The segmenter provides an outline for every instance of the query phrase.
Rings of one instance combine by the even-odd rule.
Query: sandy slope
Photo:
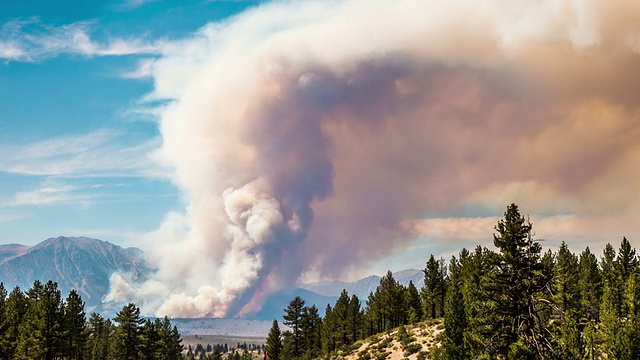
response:
[[[417,360],[418,357],[428,359],[429,350],[434,346],[438,344],[436,337],[443,331],[443,326],[441,320],[436,320],[405,326],[406,332],[404,335],[397,329],[387,333],[374,336],[354,344],[354,350],[338,354],[336,359],[356,360],[372,359],[383,360],[381,359],[397,360],[404,359]]]

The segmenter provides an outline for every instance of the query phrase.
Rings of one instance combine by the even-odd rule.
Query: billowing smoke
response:
[[[544,214],[572,214],[586,222],[603,214],[617,214],[627,220],[639,215],[640,133],[640,8],[632,1],[515,1],[346,0],[340,1],[282,1],[260,6],[221,23],[207,25],[192,37],[175,43],[171,51],[150,66],[156,89],[150,98],[171,100],[160,116],[164,157],[176,168],[175,184],[184,191],[185,214],[171,214],[152,237],[159,270],[153,278],[140,285],[121,275],[113,276],[110,299],[142,300],[145,311],[175,316],[230,316],[255,312],[266,293],[295,281],[303,274],[332,277],[408,246],[409,240],[429,231],[429,219],[477,211],[476,215],[497,215],[509,201],[522,202],[528,211]],[[456,227],[457,222],[438,222],[445,227]]]

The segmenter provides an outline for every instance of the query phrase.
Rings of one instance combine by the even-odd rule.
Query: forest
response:
[[[472,252],[464,248],[447,262],[431,255],[424,267],[425,285],[419,290],[411,283],[406,287],[398,283],[390,271],[381,280],[378,289],[369,295],[363,306],[356,295],[349,296],[344,290],[334,306],[327,306],[324,318],[320,317],[315,306],[305,306],[304,300],[295,297],[284,310],[283,323],[289,328],[283,331],[275,320],[267,339],[266,350],[271,360],[334,358],[342,350],[352,348],[353,343],[379,333],[430,319],[444,318],[444,330],[439,336],[439,345],[431,348],[428,357],[437,359],[640,359],[640,262],[627,238],[623,238],[617,251],[608,243],[599,259],[588,247],[578,254],[573,253],[564,241],[557,250],[543,252],[540,241],[534,239],[532,223],[520,213],[517,205],[511,204],[495,227],[493,240],[495,251],[478,245]],[[426,357],[420,352],[418,359]]]
[[[168,318],[146,319],[142,318],[138,307],[131,303],[123,307],[112,320],[103,318],[100,314],[92,313],[87,320],[82,298],[75,290],[71,290],[66,299],[63,299],[57,283],[50,281],[44,284],[36,280],[31,288],[24,293],[18,286],[8,294],[2,283],[0,283],[0,360],[18,359],[22,360],[45,359],[130,360],[136,359],[147,360],[173,360],[181,358],[182,348],[180,335],[176,327],[172,327]]]

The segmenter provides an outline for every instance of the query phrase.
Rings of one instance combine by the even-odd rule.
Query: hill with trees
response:
[[[617,252],[611,244],[607,244],[600,260],[588,247],[578,254],[572,253],[564,241],[557,251],[549,250],[543,253],[541,245],[533,236],[533,225],[522,215],[515,204],[511,204],[495,227],[494,250],[479,246],[472,251],[464,249],[447,261],[430,256],[425,265],[423,286],[418,290],[411,282],[407,287],[399,284],[390,271],[381,279],[377,289],[369,294],[362,308],[359,298],[344,291],[333,306],[327,306],[324,317],[320,317],[315,306],[308,306],[298,297],[294,298],[284,310],[283,319],[287,329],[281,329],[275,321],[266,342],[270,360],[326,358],[390,359],[397,358],[388,348],[404,348],[403,357],[446,359],[611,359],[630,360],[640,358],[640,261],[628,240],[623,238]],[[410,340],[426,328],[438,337],[431,342]],[[444,326],[437,327],[437,320],[441,318]]]

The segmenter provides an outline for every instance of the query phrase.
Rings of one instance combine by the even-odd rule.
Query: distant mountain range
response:
[[[125,248],[100,240],[83,237],[59,237],[48,239],[34,246],[14,244],[0,245],[0,280],[9,291],[17,285],[23,290],[28,290],[36,279],[44,282],[51,280],[57,282],[64,298],[72,288],[77,290],[85,302],[87,312],[113,312],[118,310],[103,306],[102,299],[109,291],[109,277],[115,272],[129,273],[134,278],[143,279],[155,270],[145,259],[143,251],[137,248]],[[266,298],[261,310],[246,317],[255,320],[267,320],[280,319],[287,304],[296,296],[303,298],[308,305],[315,304],[323,316],[327,304],[333,305],[343,289],[365,301],[370,293],[379,285],[380,277],[373,275],[354,282],[330,281],[303,284],[271,294]],[[423,271],[410,269],[395,273],[394,277],[405,286],[411,281],[420,289],[424,280]]]
[[[316,293],[321,295],[330,296],[339,296],[343,289],[347,291],[351,295],[356,294],[360,300],[366,300],[370,293],[375,291],[380,283],[381,277],[376,275],[372,275],[354,282],[335,281],[328,281],[303,284],[298,284],[299,287]],[[408,270],[399,271],[393,274],[394,278],[405,287],[411,282],[419,289],[424,285],[424,275],[423,271],[414,269],[406,269]]]
[[[0,278],[9,292],[17,285],[24,291],[30,288],[36,279],[44,282],[51,280],[57,282],[63,296],[66,297],[71,289],[76,289],[85,301],[87,312],[99,312],[103,310],[102,299],[109,289],[109,279],[112,274],[117,271],[129,273],[135,278],[145,278],[152,270],[144,259],[143,251],[136,248],[123,248],[117,245],[95,239],[83,237],[60,237],[48,239],[34,246],[28,246],[16,244],[0,245]]]

